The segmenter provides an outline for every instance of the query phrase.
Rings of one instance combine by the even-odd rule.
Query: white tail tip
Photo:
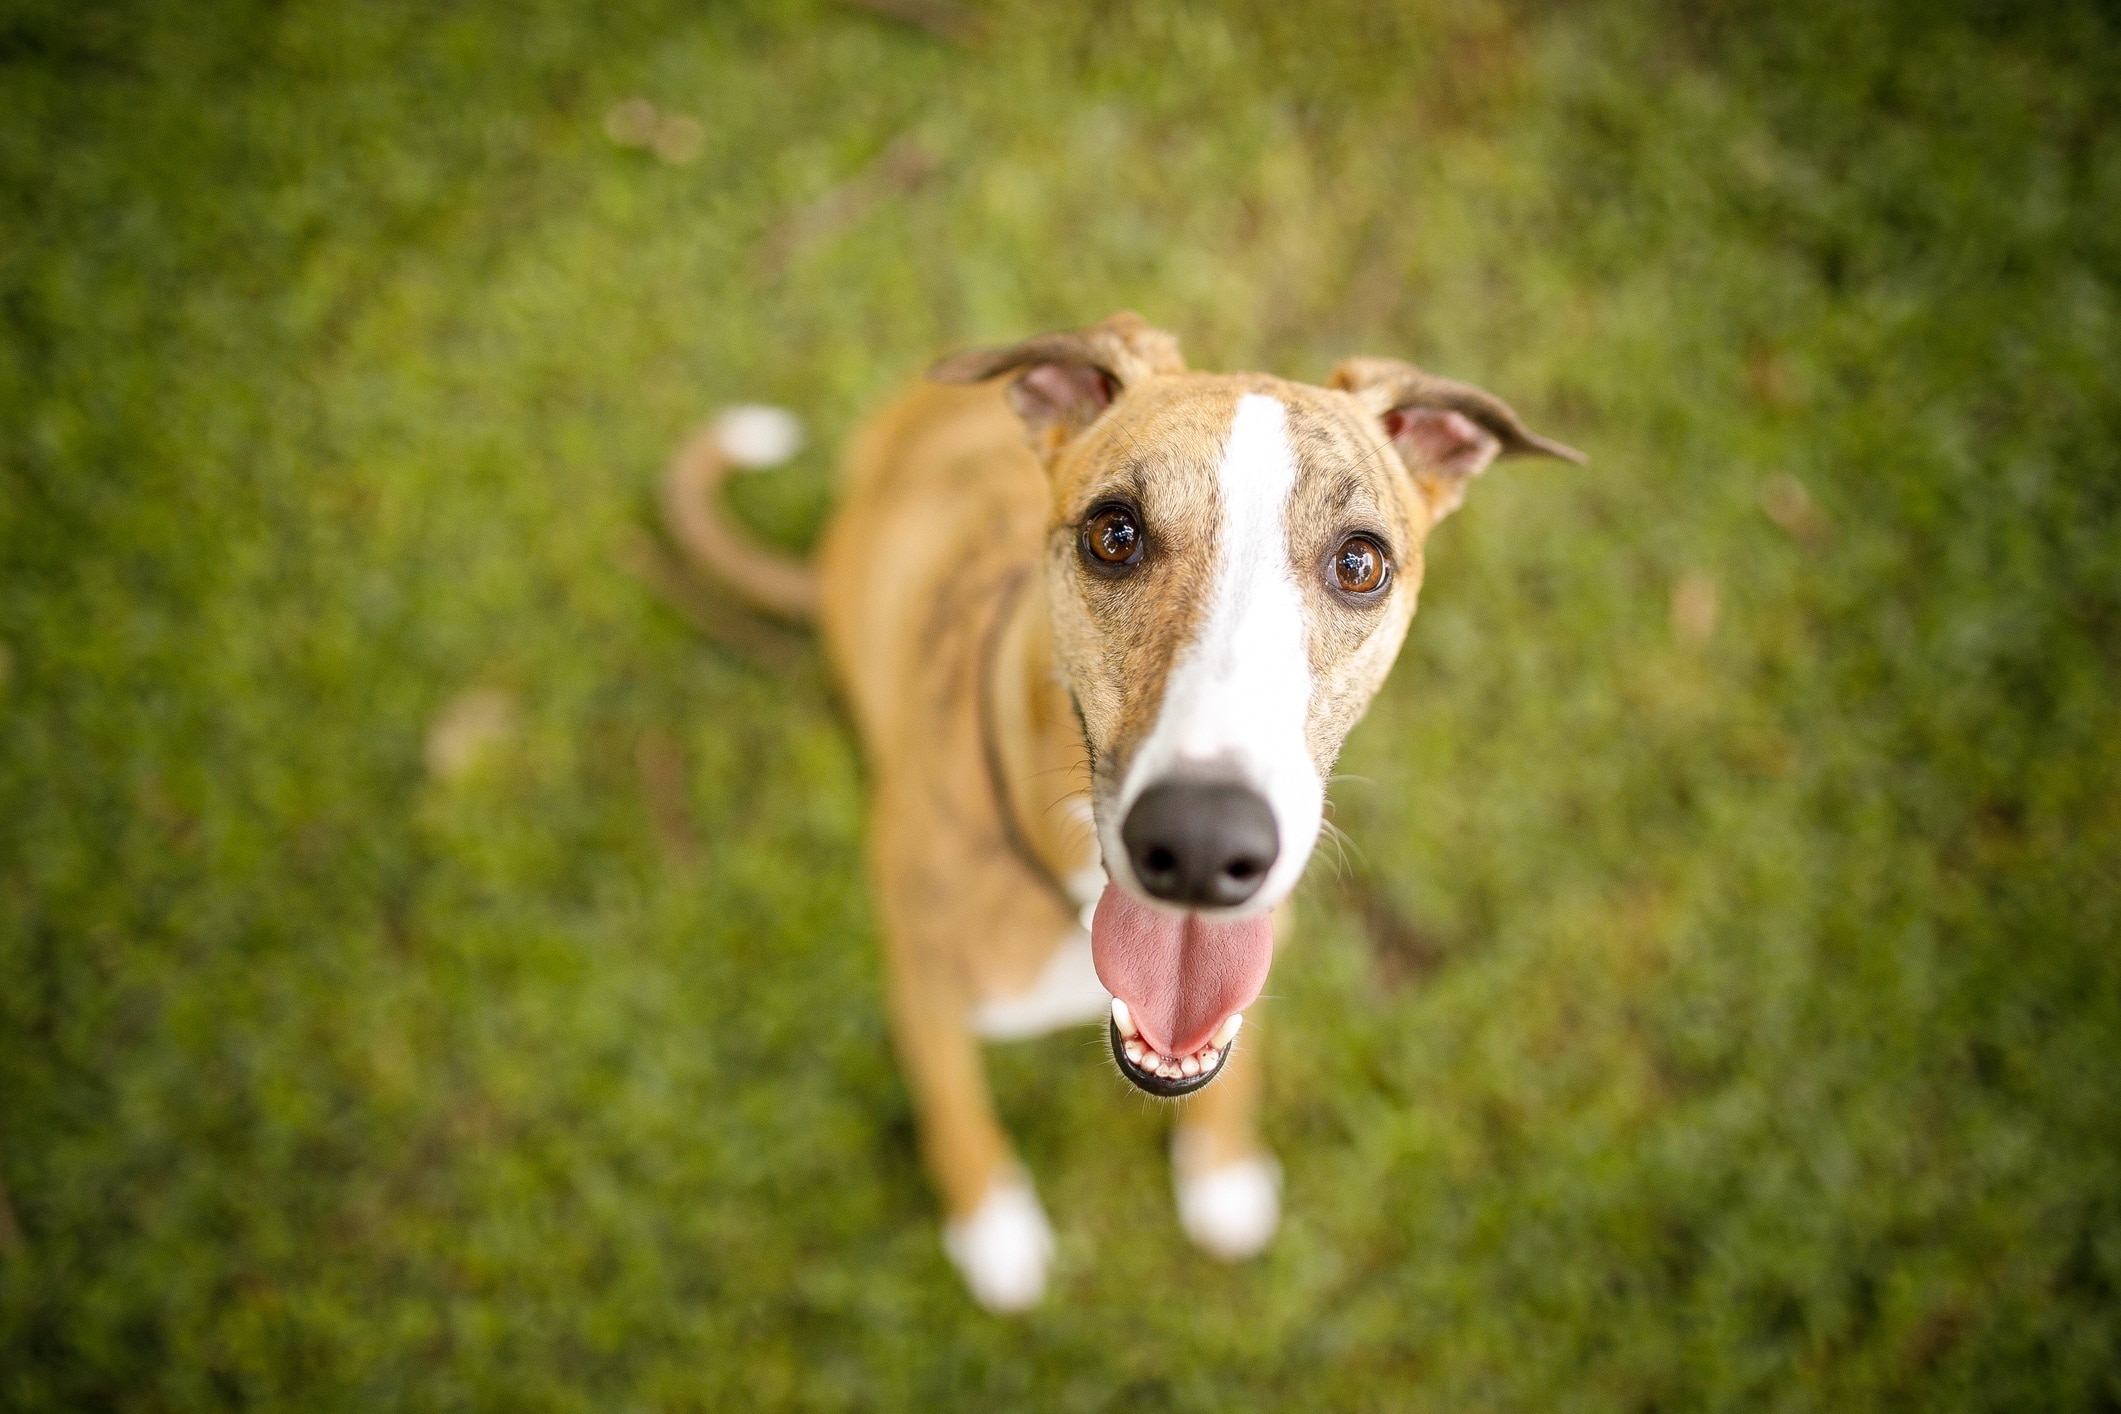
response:
[[[802,425],[795,415],[782,408],[757,404],[743,404],[726,408],[715,421],[715,436],[724,454],[736,465],[751,469],[763,469],[784,463],[802,447],[804,438]]]

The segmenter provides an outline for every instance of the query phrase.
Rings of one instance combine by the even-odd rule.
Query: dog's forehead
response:
[[[1217,493],[1219,469],[1230,448],[1239,405],[1248,394],[1266,397],[1280,405],[1282,416],[1275,431],[1294,463],[1296,490],[1326,491],[1336,500],[1364,500],[1394,511],[1399,505],[1394,466],[1381,435],[1368,427],[1362,408],[1348,394],[1259,374],[1188,374],[1155,378],[1124,396],[1067,457],[1055,487],[1058,513],[1071,520],[1102,496],[1121,494],[1179,509],[1192,506],[1206,513]],[[1261,425],[1255,418],[1247,426],[1257,436]]]

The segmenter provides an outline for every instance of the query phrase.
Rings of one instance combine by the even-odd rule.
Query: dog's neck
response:
[[[1035,575],[1020,582],[996,629],[983,685],[998,790],[1015,836],[1049,877],[1081,903],[1094,898],[1102,883],[1097,849],[1089,815],[1090,770],[1080,724],[1068,692],[1057,671],[1045,596]]]

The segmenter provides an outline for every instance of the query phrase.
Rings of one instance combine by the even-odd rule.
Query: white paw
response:
[[[1257,1155],[1202,1172],[1181,1163],[1174,1163],[1174,1183],[1181,1226],[1194,1243],[1216,1257],[1234,1262],[1258,1255],[1271,1240],[1279,1224],[1280,1168],[1272,1156]]]
[[[1019,1174],[996,1178],[979,1207],[969,1216],[946,1223],[942,1245],[977,1301],[987,1309],[999,1312],[1021,1311],[1035,1305],[1042,1295],[1054,1247],[1052,1231],[1033,1190]]]
[[[793,414],[781,408],[755,404],[744,404],[726,408],[715,422],[715,432],[722,450],[733,464],[749,469],[763,469],[783,463],[800,449],[803,439],[802,425]]]

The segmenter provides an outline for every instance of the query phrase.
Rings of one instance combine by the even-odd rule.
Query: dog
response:
[[[664,486],[667,526],[690,560],[768,613],[817,623],[874,776],[867,855],[886,957],[894,1041],[915,1103],[922,1151],[945,1208],[943,1247],[978,1303],[1016,1311],[1040,1300],[1053,1250],[1050,1224],[992,1109],[980,1045],[1102,1021],[1115,1067],[1138,1090],[1184,1101],[1172,1132],[1173,1183],[1183,1230],[1212,1255],[1237,1261],[1263,1250],[1279,1222],[1279,1168],[1256,1131],[1259,1062],[1239,1035],[1289,923],[1289,901],[1321,830],[1328,777],[1344,739],[1388,674],[1415,612],[1426,538],[1498,455],[1584,456],[1535,434],[1496,396],[1389,358],[1350,358],[1320,388],[1257,373],[1189,372],[1173,336],[1123,312],[1093,326],[946,358],[857,433],[844,460],[842,494],[810,565],[753,543],[716,508],[718,486],[738,466],[776,463],[794,446],[788,415],[757,408],[726,416],[680,449]]]

